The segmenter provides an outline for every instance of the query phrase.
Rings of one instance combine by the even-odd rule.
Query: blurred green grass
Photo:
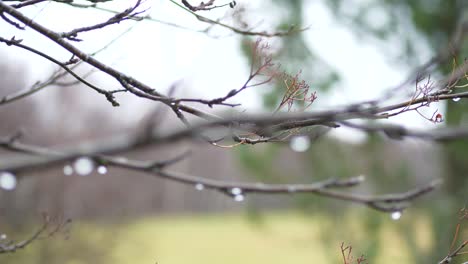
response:
[[[124,223],[86,222],[78,221],[72,224],[70,239],[66,240],[58,236],[45,240],[37,241],[29,247],[14,254],[0,256],[0,263],[63,263],[67,264],[100,263],[125,264],[130,263],[189,264],[204,263],[243,264],[256,263],[280,264],[289,263],[342,263],[340,247],[341,242],[352,245],[354,256],[366,255],[364,244],[378,244],[384,249],[378,251],[377,263],[412,263],[410,253],[403,237],[397,229],[397,225],[406,225],[417,237],[418,247],[430,249],[431,238],[427,217],[419,215],[415,218],[419,221],[391,221],[387,215],[383,215],[383,223],[380,227],[377,234],[373,234],[380,242],[370,240],[365,227],[357,214],[347,214],[337,219],[333,219],[329,216],[317,214],[313,216],[295,212],[264,212],[258,220],[251,220],[244,214],[183,215],[145,218]]]

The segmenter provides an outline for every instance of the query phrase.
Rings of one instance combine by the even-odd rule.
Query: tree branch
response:
[[[409,202],[435,189],[442,182],[439,180],[431,182],[429,185],[417,188],[404,193],[372,196],[341,192],[334,191],[329,189],[344,188],[349,188],[360,184],[366,179],[362,176],[354,177],[347,179],[336,179],[332,178],[324,181],[311,184],[276,184],[233,182],[229,182],[198,177],[165,170],[166,167],[185,158],[186,154],[163,162],[157,161],[142,161],[118,158],[94,153],[79,153],[78,151],[67,153],[60,151],[53,150],[32,145],[28,145],[17,142],[16,137],[9,140],[2,142],[0,146],[7,149],[31,154],[55,158],[61,161],[70,160],[81,156],[85,156],[91,158],[98,164],[103,164],[151,174],[172,181],[192,185],[201,185],[205,189],[212,189],[234,197],[237,195],[245,195],[249,193],[282,194],[309,193],[334,199],[352,202],[365,205],[376,210],[386,212],[399,211],[403,210],[407,207]]]

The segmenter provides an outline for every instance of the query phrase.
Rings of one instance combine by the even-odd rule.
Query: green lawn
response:
[[[245,214],[185,215],[146,218],[123,224],[86,223],[77,221],[72,224],[70,239],[66,240],[60,236],[36,242],[28,248],[13,255],[0,256],[0,263],[27,263],[65,263],[69,264],[98,263],[126,264],[131,263],[187,264],[208,263],[239,264],[260,263],[277,264],[295,263],[341,263],[340,243],[344,242],[352,244],[355,255],[366,254],[366,250],[377,250],[372,246],[377,245],[385,250],[379,250],[375,263],[412,263],[403,239],[396,230],[396,224],[408,224],[403,221],[391,222],[386,215],[377,233],[372,236],[375,241],[366,235],[365,227],[359,218],[348,215],[334,221],[327,217],[318,215],[314,216],[287,212],[263,214],[260,221],[249,220]],[[430,238],[426,219],[419,216],[419,223],[414,224],[420,247],[429,247]],[[336,223],[341,223],[339,227],[335,227]]]

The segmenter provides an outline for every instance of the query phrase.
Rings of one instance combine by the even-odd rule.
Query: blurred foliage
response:
[[[421,54],[422,48],[429,47],[433,54],[446,47],[460,20],[468,20],[468,0],[389,0],[379,1],[331,0],[322,2],[335,14],[336,21],[347,27],[365,41],[372,41],[396,64],[416,67],[428,60],[427,54]],[[405,245],[409,247],[412,257],[411,263],[429,263],[441,258],[447,252],[453,236],[452,231],[455,226],[457,210],[464,206],[467,198],[468,182],[467,172],[468,141],[464,140],[444,145],[441,163],[445,164],[443,169],[445,177],[445,194],[439,195],[437,199],[429,202],[426,207],[431,216],[430,221],[424,222],[432,224],[430,229],[434,231],[434,243],[430,243],[425,247],[417,246],[414,226],[418,219],[398,227]],[[315,142],[307,153],[308,168],[304,173],[309,181],[332,176],[350,176],[367,168],[366,174],[373,176],[371,189],[378,192],[411,185],[413,179],[407,163],[394,164],[388,169],[387,158],[382,152],[382,139],[376,135],[369,135],[367,143],[360,146],[347,146],[334,139]],[[301,33],[278,40],[280,44],[275,59],[281,62],[287,71],[297,72],[302,67],[304,79],[312,81],[314,89],[320,90],[319,97],[339,79],[339,74],[331,69],[309,48]],[[250,171],[261,180],[266,180],[265,175],[273,175],[271,165],[275,163],[273,155],[280,153],[277,149],[269,152],[271,147],[265,147],[264,152],[257,156],[247,148],[241,149],[241,159]],[[287,29],[292,26],[299,27],[303,25],[305,5],[307,1],[300,0],[288,1],[274,0],[273,3],[280,7],[287,15],[278,23],[278,29]],[[341,217],[345,208],[332,202],[320,200],[313,196],[299,195],[296,200],[297,204],[305,213],[325,208],[320,212]],[[463,125],[467,118],[468,103],[465,99],[458,102],[448,102],[445,120],[448,125]],[[366,212],[363,218],[370,241],[374,241],[376,234],[381,232],[381,222],[375,212]],[[284,88],[279,82],[272,91],[264,95],[265,106],[270,109],[275,108]],[[380,263],[378,244],[373,242],[361,245],[368,255],[369,263]],[[453,60],[460,64],[468,57],[468,45],[464,44],[458,54],[453,54]],[[452,60],[440,66],[438,71],[443,74],[448,74],[452,69]],[[333,222],[333,228],[345,231],[338,222]],[[313,69],[326,69],[327,74],[321,75]],[[352,149],[352,154],[344,154],[340,149]],[[357,161],[362,157],[366,157],[363,165]],[[324,244],[330,238],[326,235],[323,240]],[[407,76],[401,76],[402,80]]]
[[[421,63],[419,53],[421,42],[428,43],[434,54],[440,50],[446,48],[459,22],[468,20],[468,2],[457,0],[435,0],[431,1],[419,0],[398,0],[372,1],[372,4],[362,7],[356,14],[346,15],[346,6],[349,6],[349,1],[335,0],[329,2],[331,9],[335,11],[337,19],[342,21],[351,22],[354,30],[362,31],[380,39],[387,40],[395,36],[404,43],[404,50],[397,58],[404,58],[407,63],[414,67]],[[468,180],[466,173],[468,166],[466,159],[468,152],[468,141],[460,140],[444,145],[445,181],[446,194],[427,205],[427,210],[431,211],[435,238],[434,250],[427,252],[423,252],[413,249],[414,263],[427,263],[436,259],[440,259],[446,252],[450,245],[453,236],[452,231],[456,223],[455,211],[464,206],[467,198]],[[445,117],[446,123],[453,126],[464,125],[463,120],[468,112],[468,103],[465,99],[457,103],[448,101]],[[387,23],[383,23],[380,29],[374,29],[375,21],[366,20],[371,9],[381,9],[380,14],[387,14],[386,19]],[[463,62],[468,56],[468,45],[464,44],[458,54],[453,53],[453,61]],[[444,74],[448,74],[452,69],[451,61],[439,66],[439,71]],[[402,234],[407,233],[408,229],[402,226]],[[406,236],[407,241],[411,242],[411,236]]]
[[[274,163],[274,160],[277,156],[280,149],[278,145],[273,145],[266,148],[261,149],[255,152],[251,151],[251,148],[245,145],[243,145],[238,147],[238,151],[240,160],[246,169],[257,172],[255,175],[256,178],[263,181],[278,181],[282,179],[281,175],[277,175],[277,173],[271,165]]]

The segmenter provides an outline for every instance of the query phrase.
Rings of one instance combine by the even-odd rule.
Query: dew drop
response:
[[[3,240],[7,239],[7,235],[3,233],[4,234],[0,234],[0,240]]]
[[[108,170],[106,166],[102,165],[100,165],[99,167],[98,165],[97,172],[100,174],[106,174]]]
[[[310,141],[309,137],[305,136],[294,136],[290,141],[290,147],[293,151],[298,152],[304,152],[308,150],[310,146]]]
[[[240,194],[234,196],[234,201],[239,202],[245,201],[243,200],[245,199],[244,195]]]
[[[129,160],[125,157],[116,157],[116,162],[123,163],[129,162],[127,161]]]
[[[5,190],[12,190],[16,188],[17,182],[15,175],[9,172],[1,172],[0,175],[0,188],[4,189]]]
[[[399,211],[394,211],[396,212],[392,212],[391,215],[391,219],[396,221],[400,219],[402,215],[403,214]]]
[[[65,165],[63,169],[63,171],[64,175],[69,176],[73,174],[73,167],[70,165]]]
[[[460,97],[456,97],[452,99],[452,101],[457,102],[461,100],[461,98]]]
[[[234,188],[233,188],[230,190],[231,194],[235,196],[242,195],[242,189],[241,189],[237,187],[236,187]]]
[[[289,186],[288,185],[287,190],[289,193],[293,193],[297,191],[296,187],[294,186]]]
[[[205,186],[203,184],[199,183],[198,182],[195,186],[195,188],[197,191],[201,191],[204,190]]]
[[[76,160],[73,165],[74,169],[78,175],[85,176],[91,174],[94,169],[94,161],[91,159],[87,157],[81,157]]]
[[[362,175],[360,175],[356,177],[356,181],[360,183],[365,181],[366,180],[366,176],[361,174]]]

